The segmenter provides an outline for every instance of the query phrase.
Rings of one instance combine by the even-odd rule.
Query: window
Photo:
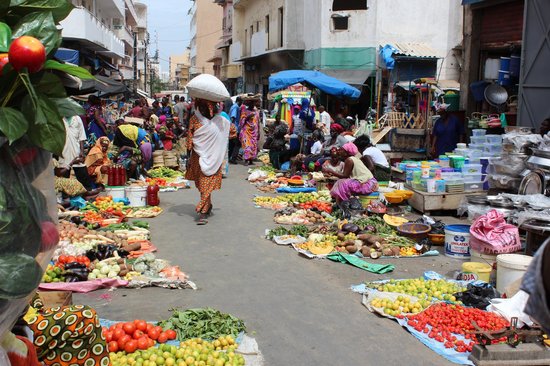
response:
[[[247,55],[248,55],[248,31],[246,28],[244,31],[244,54]]]
[[[265,18],[265,24],[266,42],[266,48],[269,49],[270,49],[270,42],[269,31],[270,25],[269,23],[270,19],[268,14]]]
[[[345,16],[334,16],[333,14],[332,18],[333,22],[333,29],[336,30],[348,30],[349,24],[349,17]]]
[[[256,24],[256,32],[259,32],[260,21],[257,21]]]
[[[284,11],[283,7],[282,7],[278,9],[279,21],[279,47],[283,47],[284,45]]]
[[[252,50],[253,48],[252,44],[252,40],[254,32],[254,26],[250,26],[249,40],[249,44],[250,48],[249,49],[249,53],[252,54]]]
[[[333,0],[332,11],[358,10],[366,10],[368,9],[367,4],[367,0]]]

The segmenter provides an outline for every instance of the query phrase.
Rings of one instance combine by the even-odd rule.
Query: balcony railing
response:
[[[96,18],[85,8],[74,8],[67,18],[61,21],[62,31],[62,37],[66,39],[72,39],[76,40],[87,41],[97,45],[99,49],[107,51],[118,57],[124,57],[124,43],[106,25]]]
[[[132,33],[127,27],[121,26],[115,26],[115,32],[116,36],[125,42],[132,47],[133,47],[134,43],[134,38]]]

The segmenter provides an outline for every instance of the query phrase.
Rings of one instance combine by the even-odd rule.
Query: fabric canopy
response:
[[[305,83],[315,87],[326,93],[337,97],[353,99],[359,99],[361,92],[357,89],[335,78],[326,75],[318,71],[308,70],[286,70],[270,76],[269,81],[269,91],[274,92],[288,87],[298,83]]]
[[[76,65],[79,65],[80,55],[79,51],[77,50],[70,49],[66,48],[58,48],[57,52],[56,50],[54,57],[62,61]]]

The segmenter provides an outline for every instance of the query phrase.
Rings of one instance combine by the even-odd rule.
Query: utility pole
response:
[[[137,33],[134,29],[133,34],[133,42],[134,40],[133,49],[134,54],[133,57],[133,62],[134,68],[133,72],[134,86],[134,92],[138,93],[137,92],[138,84],[138,69],[137,40]]]
[[[145,37],[145,42],[144,40],[145,45],[144,64],[144,91],[147,92],[148,74],[147,75],[148,69],[148,65],[149,61],[148,56],[149,36],[149,32],[146,32]]]

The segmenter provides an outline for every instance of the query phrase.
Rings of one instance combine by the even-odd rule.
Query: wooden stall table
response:
[[[471,195],[486,195],[486,191],[453,193],[429,193],[417,190],[409,186],[406,188],[414,192],[414,194],[408,201],[409,205],[418,211],[428,215],[433,211],[456,210],[458,209],[464,197]]]

